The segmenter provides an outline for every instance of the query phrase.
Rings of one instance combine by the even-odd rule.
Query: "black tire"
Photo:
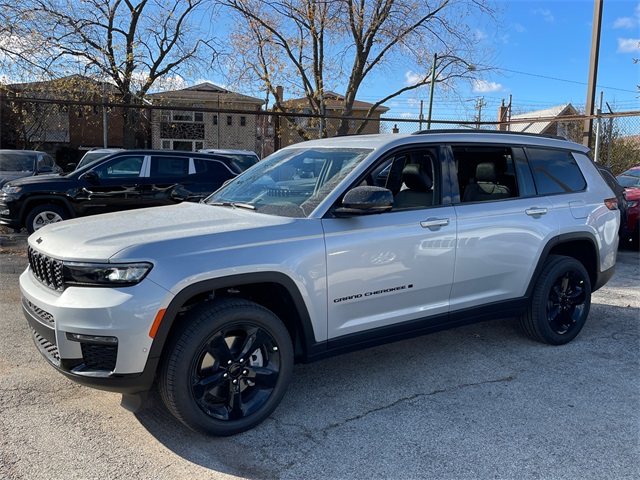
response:
[[[55,205],[41,205],[32,209],[26,217],[25,226],[29,234],[50,223],[54,223],[68,219],[69,217],[68,213],[62,208]]]
[[[584,326],[590,309],[591,291],[590,279],[586,270],[580,262],[571,257],[552,255],[547,260],[541,274],[536,283],[530,303],[526,313],[519,318],[519,322],[524,331],[531,339],[544,343],[555,345],[560,345],[568,343],[576,337]]]
[[[293,370],[293,348],[288,331],[275,314],[259,305],[242,299],[221,299],[207,304],[205,308],[197,309],[185,319],[185,324],[177,333],[163,358],[159,378],[159,390],[164,403],[173,415],[192,430],[206,434],[218,436],[234,435],[252,428],[268,417],[279,404],[287,389]]]

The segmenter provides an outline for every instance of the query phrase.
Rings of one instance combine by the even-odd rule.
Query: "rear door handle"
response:
[[[547,214],[548,212],[547,208],[542,208],[532,207],[532,208],[525,210],[525,213],[530,216],[539,216]]]
[[[420,222],[421,226],[424,228],[428,228],[441,227],[449,225],[450,221],[450,219],[435,218],[430,218],[428,219]]]

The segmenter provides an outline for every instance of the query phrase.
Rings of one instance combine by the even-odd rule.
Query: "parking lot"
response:
[[[409,479],[413,478],[454,479],[640,479],[640,254],[632,249],[620,250],[616,275],[605,287],[594,294],[588,323],[576,341],[557,348],[532,342],[516,329],[512,320],[499,320],[416,338],[296,367],[288,393],[274,414],[254,430],[229,438],[207,438],[186,429],[173,419],[154,394],[143,411],[135,415],[119,407],[120,395],[82,387],[57,374],[36,351],[21,311],[18,277],[26,265],[26,235],[0,234],[0,479],[79,479],[83,478],[160,479],[192,478],[203,479]]]

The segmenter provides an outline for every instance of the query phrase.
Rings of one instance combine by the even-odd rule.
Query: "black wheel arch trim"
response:
[[[189,299],[200,294],[228,287],[262,283],[277,283],[287,290],[293,301],[298,315],[299,320],[292,338],[296,357],[304,357],[311,356],[326,348],[326,342],[316,342],[310,315],[300,292],[294,281],[285,274],[278,272],[257,272],[253,273],[225,276],[206,280],[187,286],[176,295],[167,307],[150,350],[148,362],[153,359],[157,361],[161,356],[165,345],[169,339],[169,334],[181,309]]]
[[[31,208],[30,205],[35,202],[42,205],[42,201],[54,201],[57,203],[62,203],[66,209],[70,216],[70,218],[77,218],[76,212],[68,198],[58,195],[35,195],[25,198],[20,208],[19,215],[19,220],[22,225],[24,225],[29,212]]]
[[[573,233],[561,234],[549,239],[542,251],[533,274],[529,282],[525,295],[527,297],[531,297],[535,285],[544,267],[546,261],[553,249],[568,243],[579,241],[588,241],[591,245],[596,256],[595,261],[595,272],[589,272],[589,266],[585,265],[590,277],[592,291],[596,290],[605,284],[611,277],[615,271],[615,267],[604,272],[600,272],[600,255],[596,240],[593,234],[589,232],[571,232]]]

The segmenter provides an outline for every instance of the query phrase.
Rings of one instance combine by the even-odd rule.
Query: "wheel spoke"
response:
[[[279,370],[274,368],[264,367],[251,367],[249,376],[253,382],[255,382],[258,387],[262,389],[270,389],[274,388],[277,382],[279,374]]]
[[[245,358],[249,355],[256,350],[261,348],[266,343],[272,340],[270,336],[263,330],[257,327],[253,328],[247,329],[247,337],[244,342],[240,350],[239,358]]]
[[[205,395],[213,389],[220,386],[224,381],[223,374],[222,372],[218,372],[213,375],[201,378],[193,385],[192,390],[195,398],[198,403],[203,404]]]
[[[577,306],[581,305],[585,302],[586,298],[584,289],[579,287],[578,287],[568,295],[568,298],[572,306]]]
[[[226,364],[230,361],[233,361],[233,356],[225,340],[223,332],[218,332],[211,340],[206,346],[207,352],[222,364]]]
[[[229,383],[229,394],[226,402],[226,406],[228,414],[228,419],[233,420],[241,418],[245,416],[244,405],[242,399],[242,394],[240,389],[239,384],[235,384]]]

